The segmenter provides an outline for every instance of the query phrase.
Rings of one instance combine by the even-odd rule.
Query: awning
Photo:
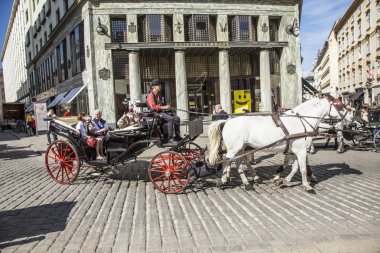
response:
[[[302,88],[307,92],[312,95],[314,95],[320,92],[307,81],[303,78],[302,79]]]
[[[87,86],[80,86],[82,87],[78,87],[71,90],[69,92],[59,103],[59,105],[66,103],[68,103],[73,102],[71,101],[75,99],[75,97]]]
[[[48,108],[54,107],[54,106],[58,105],[58,104],[62,99],[68,92],[64,92],[59,94],[55,97],[55,98],[48,106]]]
[[[364,93],[363,91],[359,91],[355,93],[350,97],[350,99],[348,100],[353,101],[354,101],[361,97]]]
[[[25,109],[25,113],[27,113],[33,111],[33,103],[31,104]]]

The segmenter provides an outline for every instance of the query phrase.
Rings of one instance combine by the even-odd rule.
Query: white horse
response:
[[[219,148],[222,136],[227,150],[226,158],[223,162],[223,169],[222,184],[227,182],[231,165],[231,161],[234,160],[239,173],[244,184],[247,190],[252,187],[249,183],[244,173],[242,166],[242,159],[246,159],[245,163],[254,177],[256,177],[256,173],[251,167],[247,157],[242,156],[245,148],[249,146],[255,149],[260,149],[265,148],[266,151],[277,153],[286,151],[286,146],[285,135],[282,129],[276,125],[271,116],[241,116],[227,121],[223,120],[217,121],[210,125],[208,132],[210,143],[210,147],[209,160],[210,164],[218,164]],[[314,132],[322,119],[327,116],[334,118],[340,117],[340,114],[328,98],[316,99],[309,100],[280,117],[283,123],[290,135]],[[308,182],[306,176],[307,150],[311,142],[312,138],[308,136],[289,140],[289,151],[296,155],[301,170],[302,178],[302,184],[307,191],[314,191]],[[220,126],[225,124],[221,133]]]
[[[337,151],[341,150],[343,152],[344,148],[343,135],[343,131],[342,133],[344,127],[353,123],[356,112],[355,109],[350,109],[352,108],[347,109],[343,107],[340,112],[340,116],[337,123],[333,127],[334,127],[338,137],[339,146]],[[291,173],[285,178],[285,182],[290,182],[292,178],[298,169],[298,164],[297,157],[292,154],[286,154],[283,165],[276,170],[276,174],[274,178],[274,182],[278,185],[282,183],[281,174],[286,167],[294,161]],[[332,128],[332,126],[326,123],[321,122],[318,127],[318,133],[324,133],[328,132],[329,128]],[[311,170],[307,159],[307,175],[308,179],[312,182],[317,182],[318,180]],[[313,139],[309,148],[314,151],[313,143]]]

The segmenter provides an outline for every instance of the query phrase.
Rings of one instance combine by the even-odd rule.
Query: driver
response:
[[[158,79],[154,79],[151,84],[152,86],[152,91],[148,94],[147,99],[147,103],[149,108],[159,114],[162,118],[166,120],[168,124],[168,144],[172,145],[176,145],[177,144],[176,140],[181,140],[180,133],[180,119],[179,117],[175,115],[171,115],[166,112],[163,112],[163,110],[167,110],[171,107],[168,105],[163,106],[161,103],[160,96],[159,98],[159,93],[161,89],[161,83]],[[175,141],[173,138],[173,127],[174,125],[175,133]]]

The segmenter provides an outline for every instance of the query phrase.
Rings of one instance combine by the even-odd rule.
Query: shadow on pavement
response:
[[[54,232],[63,231],[66,226],[68,216],[74,206],[75,206],[76,202],[60,202],[56,203],[38,206],[0,212],[0,249],[3,248],[17,245],[21,245],[33,241],[40,241],[44,239],[46,234]]]
[[[0,146],[0,159],[11,160],[18,159],[22,159],[30,157],[34,157],[39,156],[39,154],[31,150],[25,150],[26,148],[30,148],[30,144],[29,146],[19,147],[15,147],[2,144]]]

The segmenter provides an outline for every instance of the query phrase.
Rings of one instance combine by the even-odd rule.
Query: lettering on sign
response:
[[[227,42],[177,42],[179,43],[175,43],[175,47],[228,47],[229,45],[229,43]]]

